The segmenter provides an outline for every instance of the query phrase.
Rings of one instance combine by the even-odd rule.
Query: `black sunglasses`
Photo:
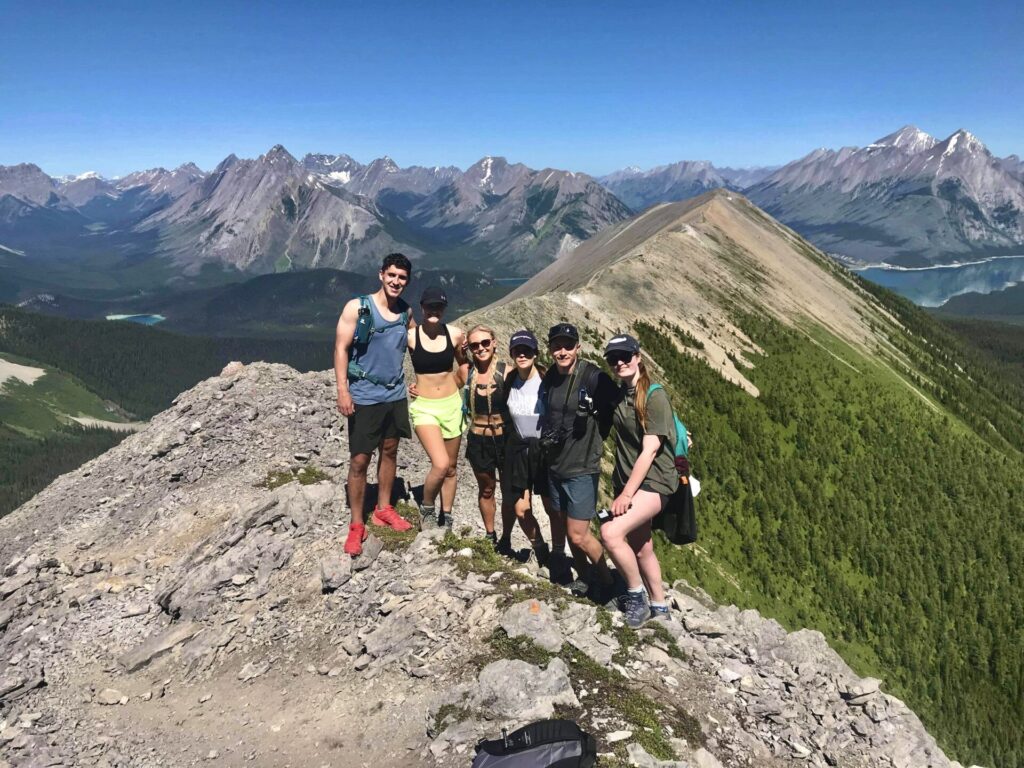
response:
[[[488,338],[477,342],[469,342],[469,346],[470,350],[476,351],[478,349],[489,349],[493,340]]]
[[[518,357],[520,356],[528,358],[532,358],[536,356],[536,351],[528,346],[518,345],[511,349],[511,353],[513,357]]]
[[[422,305],[425,310],[432,311],[442,311],[446,308],[446,304],[440,303],[430,303],[428,304],[424,304]]]
[[[572,350],[576,348],[578,343],[577,341],[569,339],[557,339],[549,342],[549,346],[553,351],[562,350]]]
[[[628,363],[633,359],[633,354],[628,352],[612,352],[605,355],[605,359],[611,367],[619,363]]]

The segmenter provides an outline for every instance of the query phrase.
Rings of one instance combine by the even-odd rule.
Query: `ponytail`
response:
[[[645,433],[647,429],[647,406],[648,392],[651,382],[650,377],[642,358],[638,362],[639,375],[637,380],[634,397],[634,404],[636,415]]]

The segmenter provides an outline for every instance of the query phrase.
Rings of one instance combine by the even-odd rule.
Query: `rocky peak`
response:
[[[959,129],[944,141],[936,145],[935,149],[938,154],[942,156],[948,156],[956,153],[960,153],[973,155],[980,154],[988,154],[988,151],[984,144],[975,136],[964,129]]]
[[[937,143],[936,139],[913,125],[906,125],[895,132],[875,141],[868,147],[889,147],[899,149],[904,152],[911,154],[931,149]]]
[[[25,201],[39,205],[46,205],[51,203],[56,195],[56,182],[36,165],[31,163],[23,163],[11,166],[0,166],[0,196],[8,194]]]
[[[469,466],[461,464],[456,526],[469,534],[374,532],[356,560],[342,555],[347,444],[330,372],[299,374],[283,365],[233,365],[183,394],[141,432],[54,483],[0,524],[0,760],[12,765],[165,764],[317,765],[351,757],[370,765],[465,766],[475,741],[534,719],[569,714],[595,735],[601,751],[644,766],[912,765],[951,766],[915,716],[877,680],[855,676],[816,631],[791,632],[753,611],[717,606],[700,590],[679,581],[669,589],[675,618],[633,632],[615,612],[578,599],[548,582],[536,560],[504,560],[482,539]],[[419,446],[404,440],[399,453],[399,493],[418,485],[429,466]]]
[[[258,161],[274,164],[283,164],[294,165],[298,162],[295,157],[288,152],[283,145],[277,144],[271,148],[268,152],[260,157]]]

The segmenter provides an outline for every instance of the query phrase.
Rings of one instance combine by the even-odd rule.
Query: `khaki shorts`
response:
[[[409,407],[409,415],[414,428],[427,425],[435,425],[441,428],[442,437],[446,440],[461,436],[464,429],[463,399],[459,391],[447,397],[438,399],[418,397],[411,400]]]

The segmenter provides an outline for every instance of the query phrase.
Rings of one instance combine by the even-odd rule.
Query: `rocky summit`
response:
[[[335,409],[333,376],[327,372],[301,375],[283,365],[230,365],[220,376],[202,382],[114,449],[58,480],[0,524],[0,766],[467,766],[477,740],[546,716],[573,717],[597,737],[602,766],[951,766],[917,718],[876,679],[857,677],[816,631],[788,632],[753,611],[715,605],[696,585],[672,584],[673,620],[630,631],[614,610],[575,599],[530,558],[501,559],[481,540],[474,485],[467,465],[461,469],[454,533],[377,531],[355,561],[342,555],[347,438]],[[405,441],[399,453],[399,491],[414,494],[427,468],[417,444]]]

